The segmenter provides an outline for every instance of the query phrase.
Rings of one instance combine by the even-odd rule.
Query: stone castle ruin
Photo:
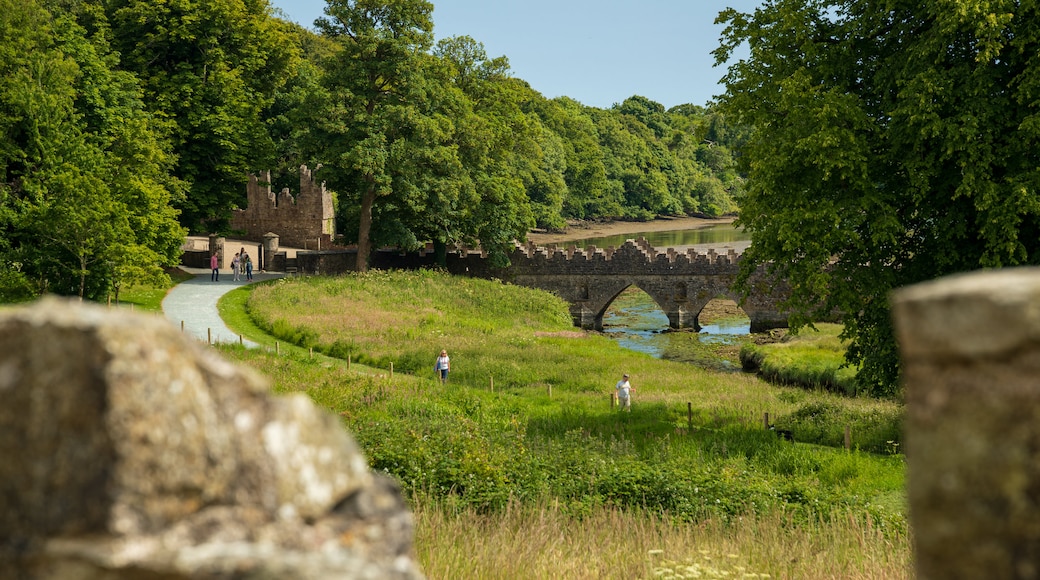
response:
[[[244,232],[243,239],[263,243],[266,234],[273,233],[278,235],[280,245],[308,249],[329,248],[335,235],[334,212],[331,194],[327,191],[324,182],[316,182],[310,169],[305,165],[300,166],[300,190],[296,197],[292,196],[287,187],[276,195],[271,188],[271,171],[263,171],[259,177],[251,174],[247,186],[247,208],[233,211],[230,227]]]

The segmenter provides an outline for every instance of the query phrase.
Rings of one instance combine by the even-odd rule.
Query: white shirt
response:
[[[618,398],[624,399],[629,397],[629,393],[631,386],[628,380],[622,378],[616,385],[616,389],[618,393]]]

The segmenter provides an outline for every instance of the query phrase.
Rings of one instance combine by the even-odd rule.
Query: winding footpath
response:
[[[210,269],[191,268],[181,267],[185,271],[196,275],[192,278],[173,287],[162,302],[162,310],[167,319],[178,326],[183,323],[184,332],[191,334],[200,340],[205,341],[232,343],[240,340],[239,335],[231,331],[220,317],[216,304],[224,294],[246,284],[284,277],[283,273],[255,273],[251,282],[244,281],[244,275],[240,281],[234,281],[230,270],[222,269],[219,281],[212,282]],[[256,343],[244,339],[245,346],[256,347]]]

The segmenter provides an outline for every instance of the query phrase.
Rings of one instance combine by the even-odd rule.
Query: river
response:
[[[737,368],[734,352],[750,331],[750,320],[729,301],[716,300],[705,309],[704,318],[710,310],[714,319],[702,324],[700,332],[671,332],[666,315],[646,293],[634,287],[629,287],[610,306],[603,319],[604,332],[616,339],[622,347],[649,354],[654,357],[693,363],[716,368]],[[579,240],[566,244],[584,248],[594,245],[599,248],[622,245],[626,240],[643,237],[656,249],[674,248],[683,250],[691,247],[703,252],[712,249],[724,254],[730,248],[741,252],[750,243],[748,234],[728,223],[697,229],[635,233]]]

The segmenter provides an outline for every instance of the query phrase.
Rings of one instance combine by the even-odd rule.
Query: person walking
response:
[[[210,262],[211,272],[211,281],[215,282],[219,282],[219,260],[218,255],[215,251],[211,256]]]
[[[617,381],[615,388],[618,400],[619,410],[631,411],[631,406],[630,391],[634,391],[636,389],[629,383],[629,374],[624,374],[621,380]]]
[[[447,383],[450,366],[450,359],[446,350],[442,350],[439,357],[437,359],[435,365],[435,372],[439,373],[439,375],[442,385]]]
[[[240,254],[236,253],[231,262],[231,266],[233,273],[233,281],[240,281]]]
[[[242,256],[243,266],[247,281],[253,281],[253,274],[252,276],[253,268],[251,259],[248,254],[243,252],[243,258]]]

